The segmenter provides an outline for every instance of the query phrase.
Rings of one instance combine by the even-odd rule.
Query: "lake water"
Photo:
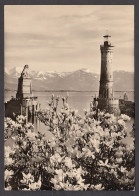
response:
[[[48,104],[51,100],[52,93],[55,96],[60,96],[59,107],[60,109],[62,105],[61,97],[68,96],[68,101],[69,107],[74,108],[72,109],[77,109],[79,114],[82,115],[84,114],[84,109],[89,109],[90,105],[90,101],[94,100],[92,96],[98,95],[98,92],[33,92],[33,95],[38,97],[38,101],[41,105],[41,109],[44,109],[48,107]],[[35,131],[39,131],[43,133],[46,133],[48,138],[49,138],[53,135],[51,133],[46,130],[46,126],[42,123],[36,119],[34,121]],[[6,91],[5,94],[5,102],[11,99],[11,96],[16,96],[16,92],[10,91]],[[132,120],[127,124],[127,132],[129,133],[131,131],[133,122],[134,122],[134,119],[130,119]],[[134,101],[134,92],[126,92],[127,96],[128,96],[129,100]],[[118,98],[123,98],[123,96],[124,92],[115,92],[115,97]],[[130,141],[130,138],[129,139]]]
[[[77,109],[80,115],[84,115],[83,114],[84,109],[89,109],[90,105],[90,101],[94,100],[92,96],[98,96],[98,92],[33,92],[33,95],[38,97],[38,101],[41,105],[41,108],[44,109],[49,106],[48,105],[48,104],[51,100],[52,93],[53,94],[56,96],[65,97],[63,96],[68,96],[68,103],[71,108]],[[11,99],[11,96],[16,96],[16,92],[10,91],[6,91],[5,94],[5,102]],[[128,96],[129,100],[134,101],[134,92],[126,92],[127,96]],[[123,98],[123,96],[124,92],[115,92],[115,97],[118,98]],[[62,103],[61,99],[59,103],[59,108],[61,107]]]

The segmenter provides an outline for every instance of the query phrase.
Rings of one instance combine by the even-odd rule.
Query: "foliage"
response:
[[[48,140],[46,135],[39,132],[35,133],[32,124],[26,124],[26,119],[22,116],[17,117],[16,121],[13,121],[9,118],[5,118],[5,144],[10,138],[15,142],[12,148],[5,145],[5,189],[8,190],[134,190],[135,182],[134,137],[132,146],[128,146],[124,141],[126,137],[126,122],[130,120],[128,116],[124,115],[117,117],[111,114],[101,111],[94,107],[90,107],[90,111],[85,111],[85,115],[81,117],[76,110],[71,109],[68,105],[67,98],[63,97],[62,99],[63,105],[60,111],[58,107],[59,97],[52,96],[52,98],[48,109],[38,112],[38,118],[45,123],[47,130],[51,131],[54,136]]]

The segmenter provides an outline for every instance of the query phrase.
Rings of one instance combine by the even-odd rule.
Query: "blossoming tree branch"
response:
[[[127,116],[122,114],[118,117],[97,109],[91,101],[90,106],[90,110],[84,112],[84,116],[80,116],[76,110],[70,108],[67,102],[68,98],[63,96],[62,101],[62,109],[58,109],[60,98],[52,96],[48,109],[38,111],[38,118],[46,125],[46,129],[50,131],[54,136],[49,140],[46,135],[39,132],[35,132],[32,124],[26,122],[26,117],[17,115],[16,122],[9,118],[5,118],[5,189],[8,190],[87,190],[134,190],[135,182],[135,178],[134,135],[132,138],[132,143],[128,145],[125,141],[127,136],[126,123],[131,119]],[[6,145],[9,138],[12,140],[12,146]],[[134,127],[130,132],[134,133]]]

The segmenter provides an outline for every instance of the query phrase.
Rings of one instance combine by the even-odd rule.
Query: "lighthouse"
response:
[[[100,82],[99,93],[98,104],[98,108],[101,110],[105,110],[110,113],[118,114],[120,113],[119,106],[119,100],[114,97],[114,93],[113,84],[114,83],[113,78],[113,67],[112,60],[114,46],[111,44],[110,39],[111,36],[109,35],[105,35],[104,38],[104,44],[100,46],[101,56],[101,65]]]

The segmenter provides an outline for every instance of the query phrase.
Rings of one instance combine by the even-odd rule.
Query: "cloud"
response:
[[[46,70],[72,71],[72,69],[81,68],[85,67],[98,73],[100,72],[100,46],[103,42],[103,36],[106,32],[107,29],[112,36],[111,42],[116,46],[114,50],[114,65],[115,69],[125,69],[125,64],[128,71],[134,71],[134,7],[127,5],[123,6],[113,5],[114,6],[107,5],[103,6],[99,5],[94,6],[72,5],[74,6],[46,5],[24,5],[5,5],[5,63],[6,67],[18,66],[26,64],[31,64],[32,68]]]

